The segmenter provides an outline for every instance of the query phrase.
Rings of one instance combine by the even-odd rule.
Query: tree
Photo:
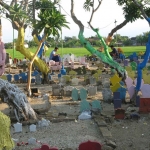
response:
[[[34,53],[24,48],[24,42],[25,30],[30,22],[32,25],[32,18],[29,18],[30,15],[31,17],[31,9],[28,9],[29,0],[23,0],[19,3],[16,2],[18,1],[12,0],[10,4],[11,5],[6,4],[4,1],[0,0],[0,5],[2,6],[1,13],[5,14],[8,19],[11,20],[13,28],[17,30],[18,32],[18,37],[16,43],[16,50],[23,54],[26,58],[27,57],[30,61],[34,55]],[[38,58],[36,58],[34,62],[37,67],[38,65],[39,70],[44,73],[47,73],[49,70],[45,62]]]
[[[79,33],[78,37],[80,40],[80,41],[84,46],[91,54],[95,55],[105,63],[110,65],[112,67],[116,69],[121,76],[125,77],[125,73],[124,68],[119,65],[118,63],[113,60],[109,54],[108,50],[108,46],[112,39],[112,36],[115,31],[123,25],[118,26],[113,30],[112,30],[107,39],[105,43],[104,39],[103,39],[98,32],[100,31],[98,29],[93,27],[91,24],[92,19],[95,12],[97,11],[101,4],[102,0],[98,0],[98,4],[96,8],[94,8],[94,0],[86,0],[84,4],[84,8],[89,11],[92,10],[90,19],[88,23],[91,28],[97,35],[97,36],[101,41],[102,45],[104,48],[105,54],[104,54],[100,52],[95,49],[94,48],[84,37],[83,32],[84,34],[84,26],[80,20],[78,20],[74,13],[74,2],[75,1],[71,0],[71,16],[73,20],[79,27]],[[123,24],[125,23],[124,21]]]
[[[41,46],[42,46],[43,41],[45,41],[45,39],[51,35],[60,37],[60,33],[62,27],[70,28],[67,25],[68,22],[66,20],[65,15],[62,15],[57,9],[55,6],[55,3],[52,2],[48,0],[41,0],[35,3],[36,8],[40,9],[40,11],[38,15],[39,20],[37,20],[35,24],[32,26],[34,26],[34,30],[32,34],[32,35],[41,33],[44,29],[44,35],[42,39],[38,48],[29,64],[28,82],[27,87],[28,94],[31,95],[31,90],[30,86],[31,82],[31,75],[32,65],[36,56],[37,55],[39,51]],[[45,76],[47,74],[44,74],[44,78]]]

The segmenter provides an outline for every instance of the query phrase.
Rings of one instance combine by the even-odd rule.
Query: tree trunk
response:
[[[32,65],[35,59],[35,58],[37,55],[42,45],[43,40],[45,40],[45,36],[40,42],[36,52],[35,53],[32,59],[29,64],[29,70],[28,75],[28,79],[27,90],[30,97],[31,95],[31,87],[30,89],[31,81],[31,75],[32,69]]]
[[[18,32],[18,37],[16,45],[16,50],[20,52],[22,54],[27,58],[30,60],[33,58],[34,54],[35,53],[30,52],[29,50],[24,48],[24,29],[23,27],[19,27]],[[47,74],[49,71],[49,69],[46,63],[39,58],[37,57],[35,57],[34,63],[39,69],[42,73]]]

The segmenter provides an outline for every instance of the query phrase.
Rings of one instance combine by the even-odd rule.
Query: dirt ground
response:
[[[27,143],[29,139],[33,137],[39,141],[36,145],[16,146],[14,150],[30,150],[31,148],[40,147],[40,143],[46,143],[51,146],[58,147],[59,150],[67,150],[67,148],[71,150],[76,150],[81,142],[88,141],[86,140],[96,141],[100,142],[103,146],[103,150],[150,150],[150,131],[149,133],[150,127],[150,114],[140,114],[140,119],[133,119],[127,118],[123,120],[118,120],[114,119],[115,112],[114,111],[114,106],[112,103],[108,103],[104,102],[102,96],[102,92],[99,90],[95,96],[89,97],[88,95],[88,101],[90,102],[96,99],[102,101],[102,111],[100,115],[93,114],[91,119],[83,120],[78,120],[78,116],[80,115],[79,107],[80,109],[80,101],[76,102],[72,101],[71,97],[63,97],[63,99],[56,97],[50,97],[51,107],[47,113],[40,114],[42,117],[50,120],[50,126],[46,127],[39,128],[37,124],[37,132],[29,132],[29,125],[23,126],[23,132],[19,133],[15,133],[12,123],[11,132],[11,137],[19,140],[15,143],[23,142]],[[40,90],[41,94],[47,94],[51,95],[52,88],[51,85],[46,84],[44,85],[40,85],[36,86]],[[0,111],[1,111],[7,114],[8,112],[8,106],[5,104],[0,104]],[[40,108],[42,106],[41,102],[39,103],[40,98],[34,98],[33,106],[37,104]],[[109,136],[105,136],[105,132],[102,132],[101,127],[107,128],[109,132]],[[122,104],[122,108],[127,109],[131,108],[131,104],[127,103],[128,104]],[[17,84],[23,92],[26,84]],[[59,113],[67,114],[66,116],[62,115],[59,115]],[[129,100],[129,96],[127,95],[126,99]],[[95,121],[97,117],[100,121]],[[36,87],[33,84],[32,87]],[[31,100],[29,98],[29,103]]]

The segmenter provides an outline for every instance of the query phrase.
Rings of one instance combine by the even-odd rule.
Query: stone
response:
[[[128,76],[125,80],[125,82],[128,90],[133,84],[133,80],[129,77]]]
[[[10,74],[7,75],[7,79],[10,83],[12,80],[12,75]]]
[[[16,133],[21,132],[22,132],[22,123],[16,122],[18,123],[14,124],[14,128]]]
[[[111,79],[107,78],[102,77],[102,84],[104,88],[110,88],[110,80]]]
[[[96,83],[96,79],[93,77],[88,78],[90,79],[90,84],[95,85]]]
[[[89,111],[91,108],[89,102],[85,101],[87,100],[82,100],[80,103],[80,112],[87,111]]]
[[[71,96],[74,101],[77,101],[79,98],[79,94],[77,89],[75,87],[72,91],[72,92]]]
[[[110,140],[106,140],[106,145],[107,145],[115,149],[117,147],[116,143]]]
[[[108,88],[103,88],[102,91],[103,100],[107,102],[110,102],[112,99],[112,91]]]
[[[70,72],[69,70],[69,74],[71,78],[75,78],[77,74],[78,73],[73,70],[71,70]]]
[[[143,74],[143,79],[145,84],[150,84],[150,73],[149,75]]]
[[[89,86],[88,89],[88,95],[91,96],[98,94],[97,93],[97,86]]]
[[[93,119],[95,120],[95,121],[99,127],[107,127],[107,124],[103,118],[97,117]]]
[[[14,80],[15,82],[19,82],[19,75],[17,74],[14,75]]]
[[[79,81],[79,79],[77,78],[73,78],[72,81],[72,85],[78,85]]]
[[[99,79],[99,75],[100,74],[97,73],[93,74],[94,79],[95,77],[96,83]]]
[[[102,110],[100,101],[96,100],[95,99],[92,103],[92,110],[95,111],[96,110],[101,111]]]
[[[35,82],[37,85],[41,84],[42,80],[41,82],[41,78],[39,74],[38,73],[35,77]]]
[[[87,98],[87,90],[85,88],[81,88],[80,91],[80,99],[82,100],[86,100]]]
[[[131,99],[135,92],[135,86],[133,85],[128,89],[128,93],[130,97],[130,99]]]
[[[106,145],[103,145],[102,148],[102,150],[115,150],[111,147]]]
[[[112,137],[111,133],[108,129],[107,127],[99,127],[102,134],[104,138],[108,138]]]
[[[148,84],[143,84],[142,88],[141,86],[142,98],[150,98],[150,85]]]
[[[36,130],[36,125],[32,124],[31,126],[30,124],[29,130],[30,128],[30,132],[35,132]]]

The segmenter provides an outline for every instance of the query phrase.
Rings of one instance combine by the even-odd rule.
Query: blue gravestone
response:
[[[14,76],[14,81],[17,82],[19,81],[19,76],[20,75],[16,74]]]
[[[126,95],[126,93],[127,89],[123,87],[121,87],[116,91],[119,92],[120,92],[120,99],[124,101],[125,101]]]
[[[35,76],[39,74],[40,73],[36,70],[34,70],[34,73],[33,71],[32,76]]]
[[[87,111],[91,110],[89,102],[85,101],[87,100],[82,100],[80,103],[80,112]]]
[[[87,90],[83,88],[81,88],[80,91],[80,99],[82,100],[86,100],[87,98]]]
[[[12,75],[10,74],[7,75],[7,79],[10,83],[12,80]]]
[[[92,110],[97,111],[95,110],[101,111],[102,107],[101,109],[101,105],[100,101],[96,100],[95,100],[91,103],[92,105]]]
[[[72,95],[71,95],[73,100],[76,101],[79,99],[79,94],[77,89],[75,87],[72,91]]]

